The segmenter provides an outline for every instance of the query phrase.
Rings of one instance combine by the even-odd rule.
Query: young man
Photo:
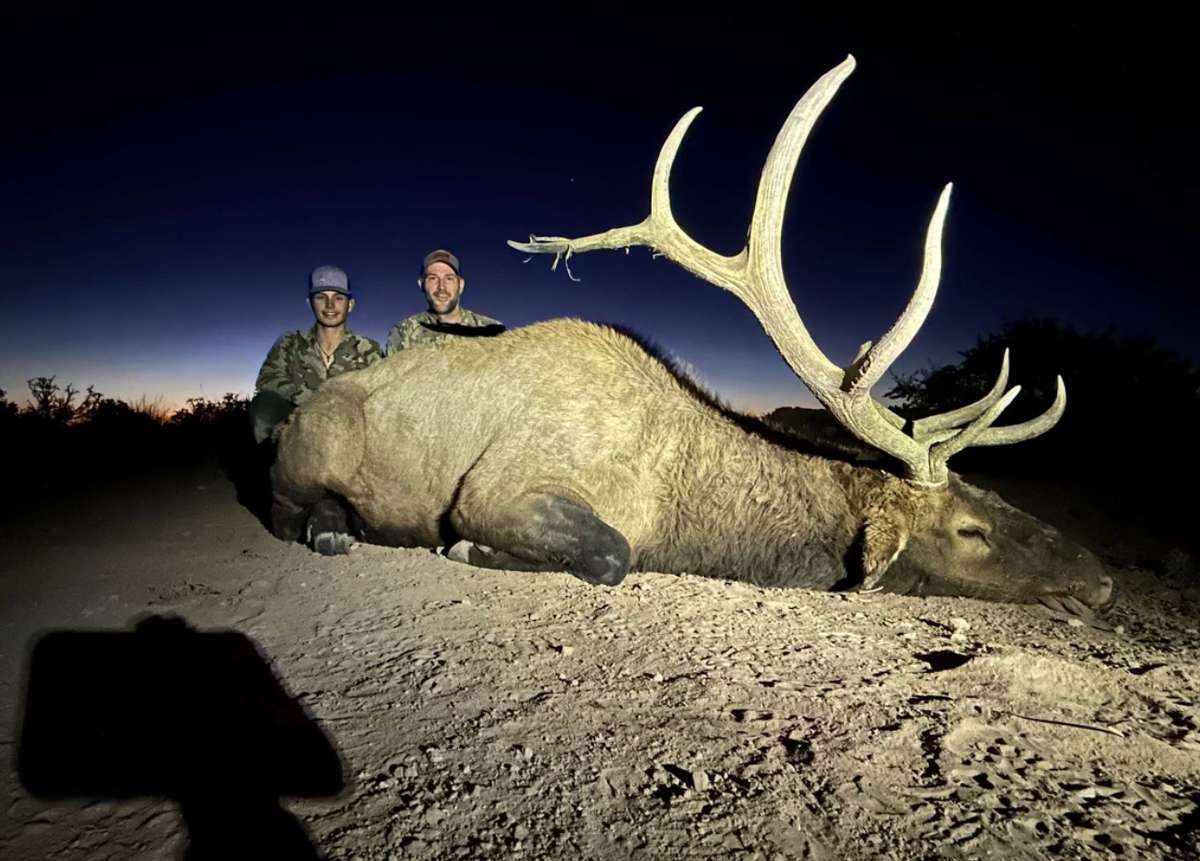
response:
[[[273,345],[257,377],[256,392],[249,408],[256,442],[272,439],[292,411],[327,379],[348,371],[365,367],[383,358],[378,342],[352,332],[347,325],[347,318],[356,306],[346,273],[338,267],[322,266],[312,271],[309,281],[309,302],[315,321],[313,328],[285,333]]]

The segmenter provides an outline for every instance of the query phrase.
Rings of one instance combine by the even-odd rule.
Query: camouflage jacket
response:
[[[275,342],[261,368],[256,381],[256,391],[272,391],[299,405],[327,379],[349,371],[365,367],[383,358],[380,347],[374,340],[357,334],[347,329],[335,352],[330,367],[326,369],[318,342],[315,324],[311,329],[294,331],[284,334]]]
[[[504,326],[498,321],[486,316],[463,308],[463,322],[456,324],[444,324],[431,312],[427,311],[408,317],[391,328],[387,340],[387,355],[418,345],[440,342],[454,337],[491,336],[504,331]],[[468,331],[473,329],[481,330],[477,332]]]

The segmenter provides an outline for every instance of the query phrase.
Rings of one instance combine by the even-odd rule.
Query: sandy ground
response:
[[[271,538],[214,468],[180,478],[101,488],[68,501],[31,506],[6,522],[0,560],[0,723],[4,728],[0,858],[104,859],[197,857],[460,858],[1190,858],[1200,853],[1200,604],[1184,554],[1166,552],[1158,571],[1113,563],[1122,594],[1103,631],[1019,607],[958,600],[769,590],[693,577],[638,573],[616,589],[593,588],[566,576],[473,570],[424,551],[358,546],[349,557],[325,559]]]

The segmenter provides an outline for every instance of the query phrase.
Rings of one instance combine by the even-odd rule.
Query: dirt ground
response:
[[[215,468],[180,477],[105,486],[69,499],[33,504],[6,519],[0,561],[0,726],[4,726],[0,858],[145,859],[185,857],[472,858],[1193,858],[1200,852],[1200,601],[1188,548],[1137,541],[1089,495],[1017,484],[1003,489],[1013,500],[1090,539],[1111,562],[1121,595],[1104,631],[1029,608],[959,600],[773,590],[688,576],[634,574],[617,589],[594,588],[566,576],[474,570],[425,551],[358,546],[348,557],[328,559],[272,539]]]

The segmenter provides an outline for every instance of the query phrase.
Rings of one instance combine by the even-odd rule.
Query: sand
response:
[[[429,552],[358,545],[347,557],[324,558],[271,537],[214,467],[191,474],[110,485],[28,506],[6,522],[0,560],[0,725],[5,726],[0,858],[104,859],[201,857],[452,858],[1189,858],[1200,853],[1200,598],[1186,553],[1165,553],[1157,571],[1108,553],[1121,595],[1103,630],[1030,608],[973,601],[764,589],[685,575],[633,574],[618,588],[593,587],[567,576],[475,570]]]

